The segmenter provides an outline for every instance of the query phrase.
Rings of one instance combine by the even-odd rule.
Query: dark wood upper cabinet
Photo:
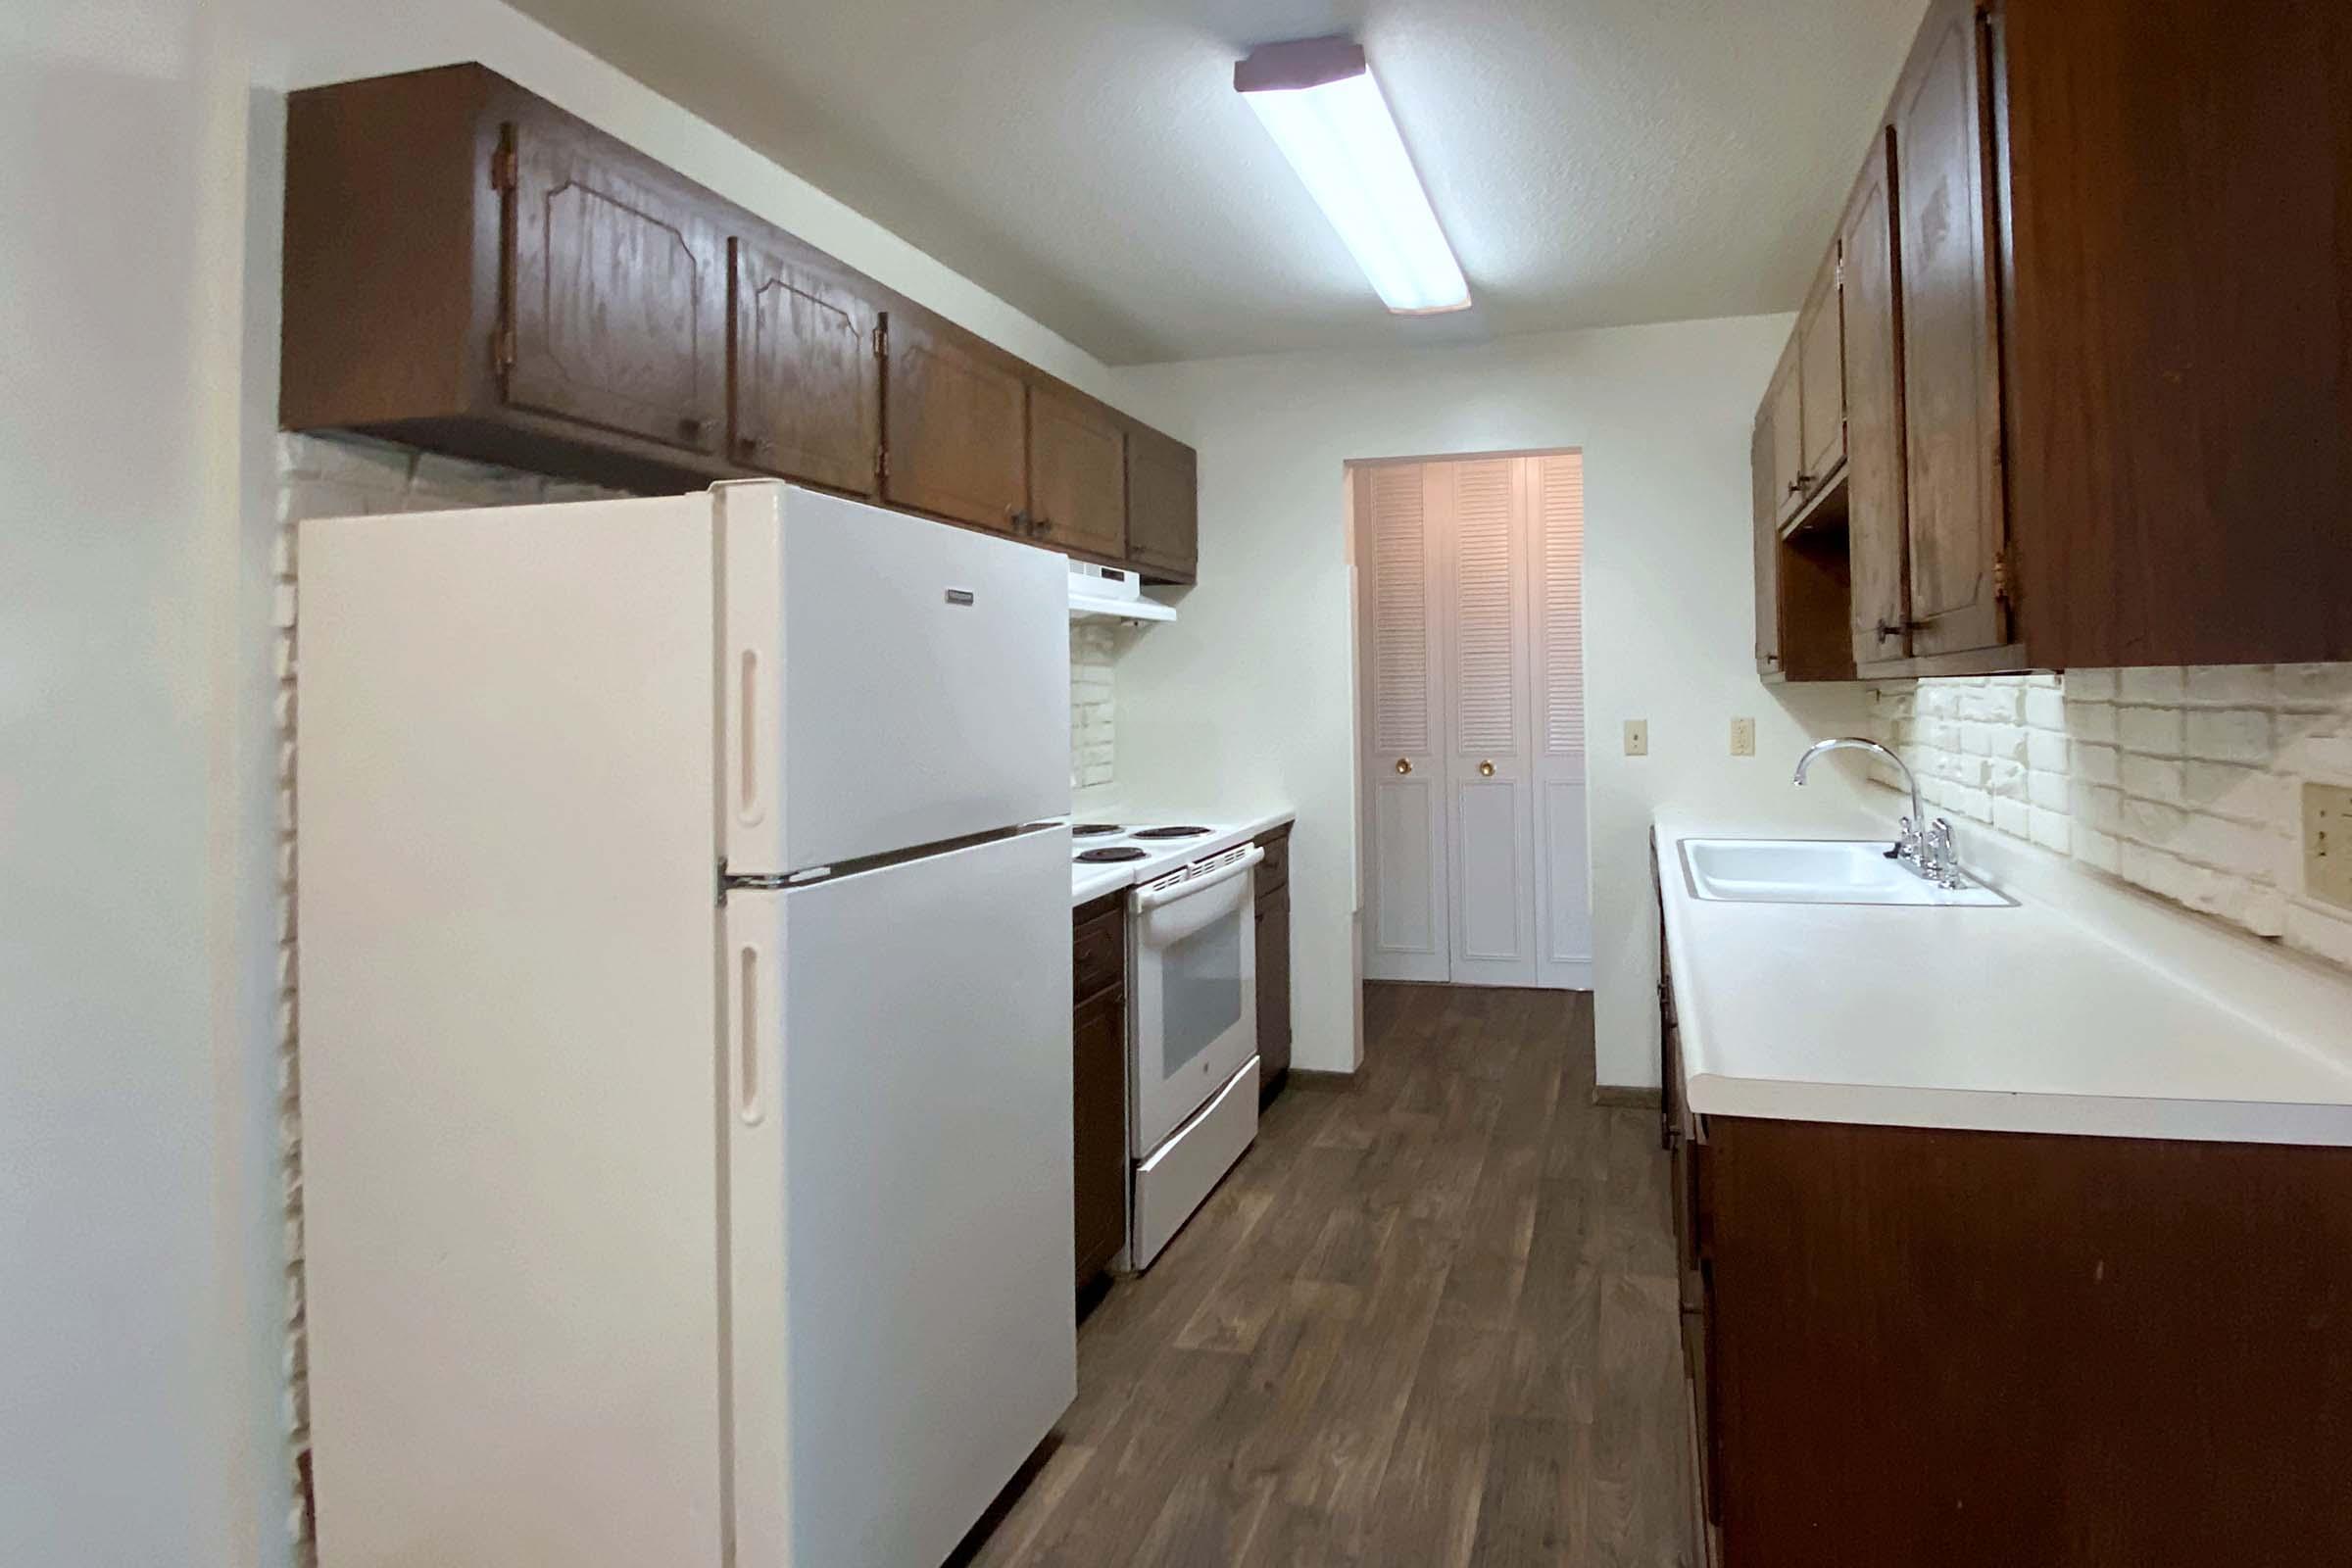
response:
[[[885,401],[888,447],[882,495],[891,502],[955,520],[1008,532],[1024,532],[1027,518],[1026,383],[1018,364],[972,336],[917,312],[899,312],[888,322]]]
[[[1858,664],[1909,657],[1902,376],[1893,244],[1891,137],[1881,131],[1849,199],[1840,228],[1847,477],[1853,652]]]
[[[1127,560],[1149,580],[1187,583],[1195,581],[1198,553],[1198,494],[1197,456],[1192,448],[1148,428],[1130,425],[1127,436]]]
[[[726,424],[726,246],[705,197],[614,141],[544,106],[524,103],[502,127],[502,151],[494,166],[506,204],[505,316],[499,352],[505,400],[515,406],[710,456],[717,453]]]
[[[351,431],[438,452],[647,493],[687,491],[719,479],[766,473],[892,504],[1137,569],[1156,582],[1193,580],[1197,531],[1193,450],[1105,408],[475,63],[303,89],[288,96],[279,421],[285,429]]]
[[[855,494],[872,495],[878,485],[882,427],[879,311],[866,289],[826,263],[784,246],[738,237],[730,242],[732,261],[732,456],[746,467]]]
[[[1826,257],[1799,317],[1796,333],[1801,425],[1801,480],[1808,494],[1816,491],[1834,476],[1846,459],[1843,318],[1841,306],[1838,252],[1835,246]]]
[[[1028,465],[1031,536],[1057,549],[1114,564],[1124,559],[1127,537],[1125,424],[1105,409],[1076,395],[1033,381],[1028,390]]]
[[[1994,648],[2008,641],[2000,564],[2005,535],[1999,358],[1991,188],[1992,146],[1986,28],[1970,0],[1935,0],[1898,83],[1892,117],[1897,169],[1899,315],[1904,371],[1912,649],[1920,657]]]
[[[2352,6],[2341,1],[2249,6],[2218,0],[2010,0],[1993,8],[1998,121],[2006,134],[2008,415],[2020,616],[2034,662],[2079,665],[2352,661]]]

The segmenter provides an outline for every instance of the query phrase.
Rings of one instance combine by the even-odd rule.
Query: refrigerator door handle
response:
[[[750,940],[736,941],[729,967],[730,994],[728,1055],[735,1112],[746,1126],[758,1126],[764,1120],[780,1070],[782,1022],[781,990],[772,954],[765,944]]]
[[[738,649],[729,673],[734,689],[728,714],[729,753],[727,788],[733,800],[733,812],[738,823],[746,828],[760,826],[769,813],[769,773],[762,755],[765,739],[771,732],[772,677],[767,674],[760,651],[748,645]]]

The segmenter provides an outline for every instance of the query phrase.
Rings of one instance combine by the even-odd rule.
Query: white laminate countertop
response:
[[[1165,850],[1136,860],[1099,864],[1072,863],[1072,908],[1194,861],[1253,839],[1279,825],[1295,821],[1295,811],[1288,808],[1274,808],[1235,819],[1216,812],[1191,813],[1122,808],[1115,811],[1090,808],[1086,816],[1093,821],[1220,823],[1218,830],[1207,836],[1170,842]]]
[[[1678,848],[1684,838],[1889,838],[1894,813],[1804,812],[1793,804],[1747,813],[1660,811],[1653,820],[1688,1105],[1700,1114],[1951,1128],[2352,1147],[2352,978],[2082,870],[2065,859],[1979,829],[1959,837],[1964,865],[2020,901],[2016,907],[1917,907],[1710,902],[1692,896]]]

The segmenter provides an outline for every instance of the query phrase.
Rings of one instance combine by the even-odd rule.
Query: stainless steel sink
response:
[[[1949,889],[1933,884],[1888,856],[1888,841],[1684,839],[1679,848],[1691,896],[1705,901],[1930,906],[2007,906],[2016,902],[1994,889],[1976,883]]]

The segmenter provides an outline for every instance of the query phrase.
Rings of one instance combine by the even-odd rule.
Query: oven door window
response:
[[[1160,1075],[1163,1083],[1186,1071],[1240,1021],[1244,1006],[1244,937],[1242,911],[1238,909],[1207,924],[1161,951]]]

